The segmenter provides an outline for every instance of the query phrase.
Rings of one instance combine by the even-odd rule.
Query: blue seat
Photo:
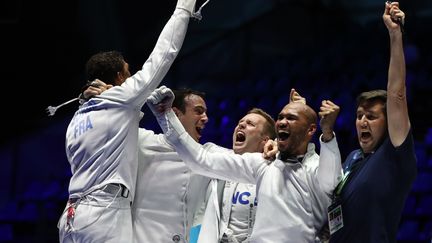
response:
[[[0,242],[4,242],[13,240],[13,228],[11,224],[0,224]]]
[[[427,166],[426,164],[427,168],[427,169],[432,170],[432,156],[430,156],[427,161]]]
[[[60,215],[59,214],[59,208],[60,206],[62,210],[63,208],[63,204],[61,204],[61,206],[56,202],[52,200],[51,201],[47,201],[43,203],[43,216],[50,220],[51,220],[55,221],[59,219]]]
[[[422,216],[432,216],[432,195],[424,195],[423,197],[419,198],[419,202],[416,209],[416,214]]]
[[[284,95],[280,95],[277,99],[276,104],[277,109],[282,110],[283,107],[289,103],[289,94],[282,94]]]
[[[425,193],[432,192],[432,173],[428,172],[420,172],[414,182],[413,186],[412,191],[421,193]]]
[[[11,200],[5,205],[0,208],[0,221],[13,221],[18,213],[18,203],[15,201]]]
[[[415,151],[417,159],[417,165],[420,170],[426,169],[427,167],[427,157],[426,146],[422,143],[418,142],[420,143],[416,143],[415,147]]]
[[[39,217],[39,210],[35,202],[28,202],[24,204],[19,211],[17,218],[20,221],[27,221],[25,222],[36,221]]]
[[[417,201],[415,196],[411,195],[407,198],[402,214],[405,216],[412,216],[416,214],[416,201]]]
[[[428,240],[432,241],[432,220],[427,222],[426,222],[422,228],[420,235],[421,239],[424,240]]]
[[[237,107],[241,110],[246,112],[252,108],[253,108],[254,104],[253,104],[254,102],[250,99],[252,98],[247,97],[243,97],[238,100],[238,102]]]
[[[426,144],[430,147],[432,146],[432,128],[428,128],[427,132],[425,136],[425,140],[424,140]]]
[[[264,92],[262,91],[268,90],[271,83],[268,79],[260,79],[255,81],[255,90],[254,90],[256,95],[260,95]]]
[[[52,181],[44,187],[43,191],[41,193],[41,198],[45,200],[51,198],[58,198],[58,194],[59,196],[62,192],[62,189],[59,181]]]
[[[45,185],[40,181],[32,181],[25,190],[23,194],[22,195],[22,199],[25,200],[43,200],[41,191],[42,192],[43,192],[45,188]]]
[[[263,109],[265,111],[270,112],[275,106],[271,97],[265,96],[258,99],[257,107]]]
[[[412,240],[416,240],[418,239],[419,231],[419,223],[416,221],[412,220],[408,220],[401,223],[397,236],[397,239],[403,241]]]

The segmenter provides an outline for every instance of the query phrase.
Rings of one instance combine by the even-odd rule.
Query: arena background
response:
[[[172,88],[188,87],[206,92],[209,122],[204,132],[203,142],[210,141],[231,148],[231,134],[238,119],[252,107],[262,108],[275,117],[288,100],[290,88],[296,88],[314,109],[318,109],[321,99],[331,99],[342,107],[335,127],[343,157],[358,146],[355,134],[355,97],[360,91],[386,87],[389,47],[388,32],[381,19],[385,1],[368,0],[211,0],[202,13],[204,17],[201,21],[191,20],[184,44],[177,59],[162,83]],[[84,65],[89,56],[99,51],[118,50],[122,52],[131,66],[131,71],[136,72],[148,57],[162,28],[172,13],[176,3],[174,0],[141,1],[131,0],[96,0],[50,1],[9,0],[0,2],[0,50],[2,62],[0,70],[3,98],[0,143],[0,242],[58,242],[56,223],[66,203],[70,168],[65,156],[64,139],[67,125],[78,105],[74,103],[60,109],[54,117],[48,117],[44,109],[50,105],[57,105],[78,95],[84,83]],[[404,0],[399,3],[406,14],[405,41],[409,110],[415,136],[419,173],[405,207],[398,235],[398,242],[430,242],[432,223],[432,124],[430,120],[432,81],[432,53],[431,45],[432,1]],[[161,131],[145,105],[141,126]]]

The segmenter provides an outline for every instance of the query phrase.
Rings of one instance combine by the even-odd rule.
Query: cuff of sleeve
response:
[[[334,153],[340,153],[339,150],[337,141],[335,133],[333,131],[333,138],[331,140],[327,141],[323,141],[322,138],[322,134],[319,139],[321,147],[325,147]]]
[[[169,141],[173,142],[179,138],[181,134],[185,133],[186,131],[176,115],[172,109],[170,109],[170,111],[165,114],[166,118],[168,123],[167,130],[165,133],[166,136]]]
[[[336,136],[334,132],[333,133],[332,131],[333,135],[332,139],[325,141],[323,139],[323,134],[320,135],[319,139],[321,143],[327,143],[331,141],[335,140]]]
[[[177,6],[175,10],[174,9],[174,14],[183,14],[188,17],[191,17],[192,15],[192,11],[183,6]]]

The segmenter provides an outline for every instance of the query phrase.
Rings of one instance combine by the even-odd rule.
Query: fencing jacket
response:
[[[233,237],[241,238],[241,242],[245,241],[252,231],[252,228],[254,223],[256,210],[256,186],[253,184],[246,184],[230,181],[213,180],[217,183],[217,189],[214,189],[210,192],[216,195],[211,195],[206,205],[204,216],[202,220],[200,233],[198,239],[198,243],[218,243],[225,237],[230,242]],[[230,226],[238,232],[233,232],[229,228]],[[243,237],[237,237],[240,232]]]
[[[127,79],[122,85],[114,87],[91,99],[82,105],[71,120],[66,133],[66,154],[71,166],[72,174],[69,186],[70,197],[79,197],[110,183],[119,183],[125,185],[129,190],[133,199],[135,192],[135,186],[137,175],[138,157],[137,143],[139,122],[141,118],[141,108],[150,94],[161,82],[177,55],[184,40],[190,16],[190,13],[182,9],[176,9],[162,31],[152,53],[144,64],[141,70]]]
[[[339,181],[342,174],[340,154],[335,136],[331,141],[325,143],[320,139],[320,157],[315,151],[314,144],[309,144],[307,152],[302,162],[294,163],[284,163],[280,158],[279,154],[274,162],[269,164],[263,159],[261,153],[246,153],[241,155],[225,153],[213,153],[194,141],[179,124],[178,118],[171,111],[165,116],[168,120],[167,138],[175,147],[178,154],[194,172],[223,180],[234,180],[244,183],[255,183],[257,187],[257,195],[259,203],[250,242],[299,243],[314,242],[319,231],[327,220],[327,208],[330,204],[331,193]]]
[[[143,129],[139,129],[139,156],[138,177],[136,187],[136,195],[132,207],[134,234],[135,242],[139,243],[150,242],[160,243],[173,242],[189,242],[189,232],[193,221],[194,215],[205,198],[207,188],[210,178],[195,174],[190,170],[177,154],[173,146],[168,143],[163,134],[156,134],[152,131]],[[225,152],[229,150],[211,143],[207,143],[203,146],[208,150],[216,152]]]

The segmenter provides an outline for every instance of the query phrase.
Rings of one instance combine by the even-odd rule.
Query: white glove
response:
[[[160,87],[154,90],[147,99],[147,103],[149,107],[152,111],[155,116],[158,117],[162,115],[171,109],[175,96],[171,89],[165,86],[160,86]]]
[[[166,133],[168,129],[167,119],[165,114],[171,111],[172,111],[172,104],[174,100],[175,96],[171,89],[170,89],[165,86],[160,86],[160,87],[154,90],[147,99],[147,104],[150,109],[156,118],[164,133]]]
[[[198,9],[196,12],[194,12],[195,8],[196,0],[178,0],[177,4],[176,9],[178,8],[183,9],[189,12],[191,16],[192,17],[198,20],[201,20],[202,18],[201,12],[202,8],[211,0],[206,0]]]
[[[147,104],[155,116],[162,130],[168,138],[174,140],[178,138],[181,134],[185,132],[185,129],[172,109],[172,104],[174,100],[175,96],[171,89],[170,89],[165,86],[161,86],[153,91],[147,100]]]
[[[192,15],[194,12],[195,8],[196,0],[178,0],[177,2],[176,9],[179,8],[183,9],[187,11]]]

